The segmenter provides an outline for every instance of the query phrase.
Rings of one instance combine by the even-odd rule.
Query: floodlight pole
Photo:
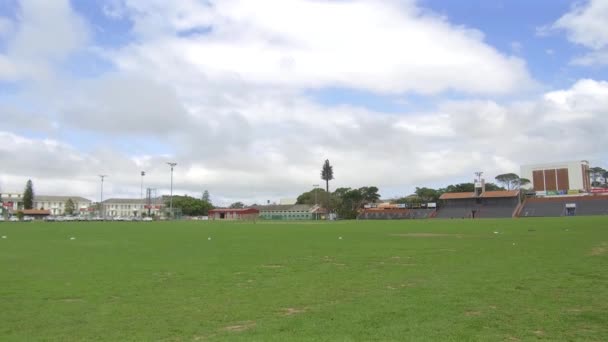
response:
[[[105,219],[105,212],[103,204],[103,189],[104,179],[109,176],[105,175],[99,175],[99,176],[101,180],[101,184],[100,203],[100,212],[103,218]]]
[[[140,193],[140,197],[143,201],[143,180],[146,173],[144,172],[146,171],[141,171],[141,184]]]
[[[167,163],[171,168],[171,176],[170,195],[170,214],[173,219],[173,208],[172,203],[173,197],[172,193],[173,189],[173,173],[174,167],[178,164],[174,162],[167,162]]]

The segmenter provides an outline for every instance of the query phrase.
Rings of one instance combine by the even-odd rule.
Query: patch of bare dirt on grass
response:
[[[481,311],[476,311],[470,310],[472,311],[467,311],[463,314],[467,317],[474,317],[481,316]]]
[[[401,237],[408,237],[421,238],[442,237],[451,237],[462,238],[462,234],[451,234],[431,233],[405,233],[401,234],[390,234],[390,236]]]
[[[545,334],[546,333],[542,330],[537,330],[533,332],[537,337],[543,337]]]
[[[221,328],[221,331],[230,332],[241,332],[249,330],[255,328],[256,324],[256,322],[252,321],[243,321],[245,322],[240,322],[237,324],[232,325]]]
[[[603,255],[608,254],[608,243],[605,242],[600,245],[592,248],[591,252],[589,254],[592,256],[599,256]]]
[[[306,312],[306,309],[302,308],[298,308],[288,307],[290,308],[285,308],[281,309],[282,311],[282,316],[291,316],[304,313]]]
[[[85,301],[81,298],[72,298],[69,297],[65,298],[60,298],[56,300],[65,303],[70,303],[81,302]]]

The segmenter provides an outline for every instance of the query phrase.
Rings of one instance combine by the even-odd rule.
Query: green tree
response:
[[[208,191],[209,190],[204,190],[202,197],[202,201],[209,203],[211,203],[210,199],[210,195]]]
[[[312,190],[304,193],[303,193],[299,196],[298,196],[296,204],[305,204],[312,205],[317,204],[325,198],[326,198],[326,192],[324,189],[320,188],[316,188]]]
[[[196,198],[189,196],[173,196],[173,207],[181,209],[182,214],[188,216],[204,216],[208,215],[208,210],[212,209],[212,205],[208,202],[203,201],[202,199]]]
[[[600,180],[607,172],[606,170],[600,167],[593,167],[588,170],[588,171],[591,182],[592,187],[598,187],[602,186],[602,182]],[[606,179],[604,179],[604,185],[606,185]]]
[[[415,193],[418,199],[422,202],[436,202],[439,198],[441,195],[441,191],[430,188],[423,187],[423,188],[416,187],[416,189]]]
[[[519,189],[523,186],[527,185],[531,183],[529,179],[524,178],[520,178],[520,176],[514,173],[508,173],[506,174],[502,174],[495,177],[496,181],[501,184],[505,186],[507,190],[514,190]],[[487,190],[487,185],[486,188]]]
[[[229,207],[229,208],[234,209],[241,209],[245,207],[245,205],[241,202],[240,201],[238,202],[232,203]]]
[[[33,209],[33,203],[34,195],[33,184],[31,180],[28,180],[26,184],[25,190],[23,196],[23,201],[25,210],[26,209]]]
[[[474,192],[475,188],[474,183],[459,183],[461,184],[456,184],[447,186],[445,189],[438,190],[442,193],[446,193],[467,192]]]
[[[333,168],[330,163],[328,159],[324,162],[324,163],[322,167],[321,174],[321,179],[325,181],[326,183],[327,201],[327,205],[326,207],[328,212],[330,212],[330,206],[329,185],[329,181],[334,179]]]
[[[365,187],[359,188],[360,193],[361,192],[363,199],[363,204],[374,203],[380,200],[381,195],[378,193],[379,189],[375,186],[371,186],[369,187]]]
[[[489,182],[485,184],[485,187],[486,191],[505,191],[506,189],[495,184],[490,182]]]
[[[505,173],[507,174],[502,174],[495,177],[495,180],[499,183],[503,185],[508,189],[506,190],[512,190],[518,187],[520,177],[517,174],[513,173]]]
[[[531,184],[531,181],[529,179],[525,178],[519,178],[519,182],[518,187],[520,188],[527,185]]]
[[[73,215],[75,211],[75,205],[72,199],[70,197],[66,202],[64,210],[66,215]]]

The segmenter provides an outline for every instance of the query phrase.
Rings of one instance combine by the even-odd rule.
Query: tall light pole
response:
[[[144,172],[146,171],[141,171],[141,184],[140,197],[143,201],[143,180],[146,173]]]
[[[101,184],[100,203],[100,213],[102,216],[102,218],[105,218],[105,213],[103,205],[103,189],[104,179],[109,176],[105,175],[99,175],[99,176],[101,180]]]
[[[172,194],[173,186],[173,173],[174,167],[178,164],[174,162],[167,162],[167,163],[171,168],[171,177],[170,196],[170,213],[172,217],[173,215],[173,211],[172,202],[173,198]]]

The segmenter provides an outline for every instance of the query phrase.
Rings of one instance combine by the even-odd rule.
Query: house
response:
[[[257,219],[260,213],[259,209],[253,208],[235,209],[227,208],[225,209],[214,209],[209,211],[208,215],[210,220],[253,220]]]
[[[25,209],[20,211],[21,212],[22,212],[25,217],[30,217],[36,219],[42,219],[51,215],[51,214],[50,210],[30,209]]]

